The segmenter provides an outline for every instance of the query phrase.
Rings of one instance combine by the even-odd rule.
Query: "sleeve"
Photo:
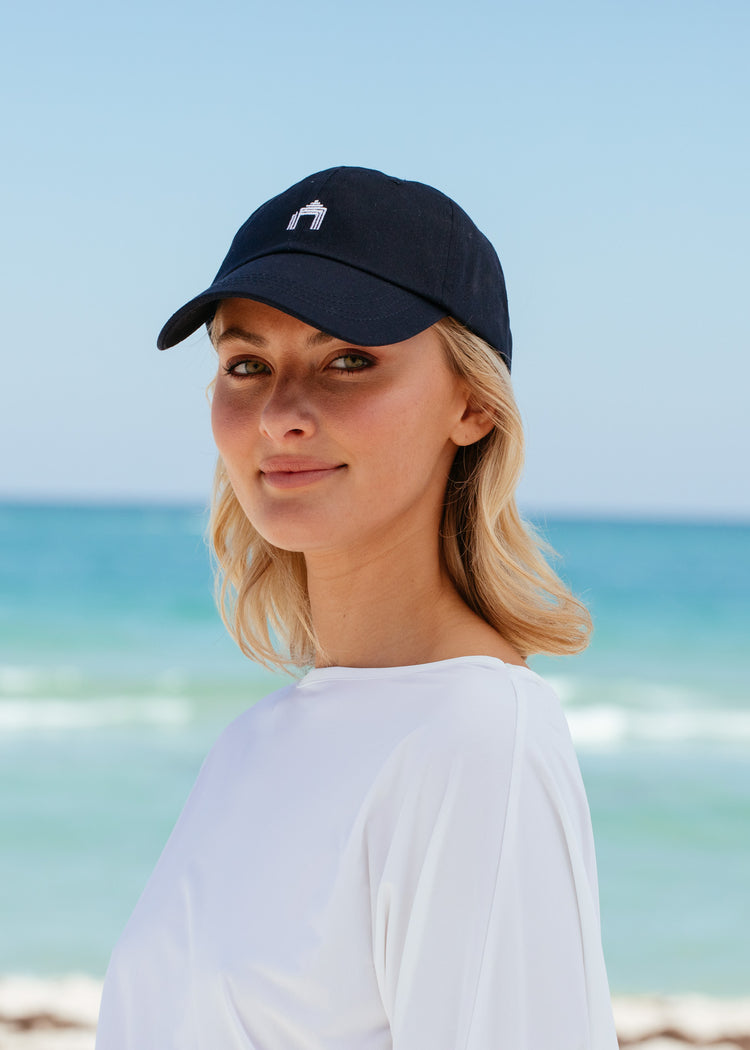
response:
[[[370,831],[369,852],[375,969],[396,1050],[616,1050],[617,1044],[600,938],[595,864],[589,814],[579,770],[562,712],[538,730],[539,711],[531,719],[528,698],[514,694],[510,704],[486,704],[479,719],[470,718],[408,742]]]

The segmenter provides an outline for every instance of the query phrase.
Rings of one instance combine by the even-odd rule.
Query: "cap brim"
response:
[[[181,342],[214,316],[217,302],[229,298],[248,298],[270,305],[338,338],[358,344],[374,346],[395,343],[412,337],[447,315],[444,308],[377,277],[328,258],[302,253],[278,253],[253,260],[213,283],[206,291],[195,297],[173,315],[162,328],[157,341],[158,348],[164,350]]]

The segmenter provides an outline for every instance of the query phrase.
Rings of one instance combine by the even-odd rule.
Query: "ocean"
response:
[[[110,951],[157,858],[211,742],[235,715],[289,678],[256,668],[234,648],[214,609],[202,510],[194,508],[0,506],[0,973],[103,975]],[[750,527],[741,525],[571,521],[549,519],[538,524],[562,556],[561,572],[592,609],[596,629],[591,647],[578,657],[533,659],[532,666],[554,683],[565,706],[586,783],[597,845],[604,947],[613,991],[741,995],[750,991]]]

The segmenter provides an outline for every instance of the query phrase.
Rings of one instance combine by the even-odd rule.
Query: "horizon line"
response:
[[[521,515],[536,525],[547,520],[559,522],[605,524],[664,525],[750,527],[750,514],[746,512],[697,511],[636,508],[545,508],[529,505],[520,507]],[[0,494],[0,509],[100,511],[112,510],[127,511],[184,511],[208,514],[209,500],[203,501],[190,497],[159,498],[128,495],[92,497],[74,496],[20,495]]]

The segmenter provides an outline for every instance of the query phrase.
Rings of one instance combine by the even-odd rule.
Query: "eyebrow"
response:
[[[255,347],[262,348],[268,346],[268,341],[264,336],[235,325],[227,328],[223,331],[216,341],[218,345],[228,340],[238,340],[249,344]],[[318,329],[307,338],[307,346],[311,348],[333,341],[338,338]]]

